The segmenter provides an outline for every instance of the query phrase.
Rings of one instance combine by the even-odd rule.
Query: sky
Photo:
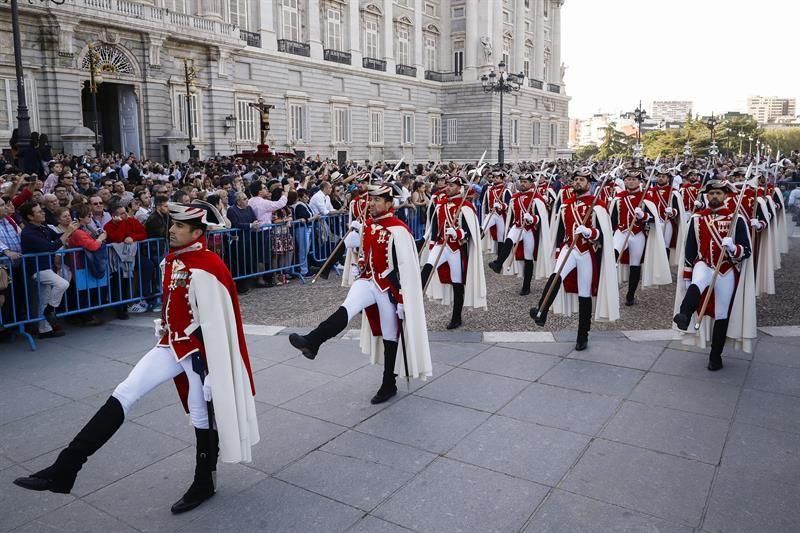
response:
[[[652,100],[693,100],[695,113],[706,114],[730,111],[746,111],[746,98],[751,95],[794,97],[800,99],[800,69],[792,66],[800,49],[800,1],[789,0],[566,0],[562,8],[562,60],[567,67],[565,78],[567,94],[571,96],[569,114],[571,118],[584,118],[599,111],[611,113],[634,110],[641,99],[646,110]]]

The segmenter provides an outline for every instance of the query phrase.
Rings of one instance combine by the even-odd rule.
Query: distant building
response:
[[[685,122],[688,115],[691,115],[694,103],[690,101],[666,100],[664,101],[653,101],[650,114],[649,112],[650,117],[656,120],[664,120],[670,122]]]
[[[766,124],[775,122],[779,118],[785,120],[785,117],[794,117],[796,114],[796,102],[795,98],[788,98],[753,96],[748,98],[747,105],[749,114],[760,124]]]

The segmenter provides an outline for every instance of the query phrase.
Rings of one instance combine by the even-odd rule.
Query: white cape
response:
[[[227,288],[211,273],[200,269],[191,269],[192,282],[189,286],[189,299],[193,314],[198,319],[203,335],[208,371],[215,413],[215,420],[219,435],[220,459],[227,463],[252,461],[251,449],[260,439],[255,406],[249,376],[242,360],[233,305]]]
[[[777,230],[776,219],[771,217],[765,198],[759,197],[757,201],[762,211],[767,218],[768,226],[757,235],[755,240],[758,244],[758,251],[753,250],[754,257],[757,261],[755,272],[755,286],[756,296],[760,296],[763,294],[775,294],[775,282],[774,278],[775,266],[775,258],[780,257],[780,253],[775,251]]]
[[[667,285],[672,283],[672,278],[669,261],[666,251],[666,245],[664,241],[664,225],[658,216],[653,216],[654,225],[646,235],[647,242],[642,260],[641,283],[643,288],[654,286]],[[619,277],[620,283],[625,282],[629,279],[629,264],[619,263]],[[649,200],[644,200],[644,206],[652,213],[658,213],[655,204]],[[613,201],[618,202],[618,198]]]
[[[535,258],[534,275],[534,279],[544,279],[549,277],[553,270],[552,255],[550,252],[552,240],[549,218],[545,203],[539,198],[534,198],[534,204],[539,221],[538,246],[538,254]],[[515,259],[516,246],[524,246],[521,239],[515,246],[504,263],[502,273],[505,275],[512,275],[523,276],[523,262]],[[511,210],[513,209],[509,208],[505,226],[510,229],[512,215]]]
[[[396,246],[398,264],[392,266],[398,271],[403,299],[405,319],[401,322],[405,348],[400,338],[394,373],[401,377],[406,377],[405,364],[403,353],[404,349],[408,364],[409,377],[424,380],[432,375],[432,364],[423,302],[419,263],[413,238],[405,228],[399,226],[386,228],[392,233],[390,245]],[[383,364],[384,351],[382,337],[373,336],[367,317],[362,312],[362,323],[360,333],[360,345],[362,352],[369,355],[372,364]],[[391,253],[388,259],[392,260]]]

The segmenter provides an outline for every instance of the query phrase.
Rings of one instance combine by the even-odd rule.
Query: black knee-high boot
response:
[[[337,335],[346,328],[349,322],[346,307],[340,306],[337,310],[316,328],[304,336],[293,333],[289,336],[289,340],[292,345],[302,351],[303,355],[309,359],[314,359],[321,344]]]
[[[433,265],[426,263],[423,267],[421,271],[421,283],[423,288],[423,292],[431,273],[432,274],[433,269]]]
[[[398,345],[397,341],[393,341],[383,340],[384,352],[384,364],[383,377],[381,386],[375,395],[371,400],[371,404],[377,404],[385,402],[397,393],[396,380],[396,375],[394,374]]]
[[[520,293],[521,296],[525,296],[530,294],[530,288],[533,275],[534,267],[534,260],[524,260],[523,280],[523,284]]]
[[[218,434],[216,430],[195,428],[196,440],[196,467],[193,481],[186,493],[171,508],[172,514],[179,514],[195,508],[215,494],[214,472],[215,474],[218,454]]]
[[[464,294],[465,288],[463,283],[452,283],[453,297],[453,309],[450,323],[446,326],[446,330],[455,329],[462,325],[462,311],[464,303]]]
[[[557,273],[552,273],[543,290],[538,306],[530,308],[530,315],[534,322],[541,327],[545,325],[549,309],[556,297],[561,284],[561,280]],[[552,291],[545,302],[545,298],[553,285]]]
[[[499,274],[502,270],[502,266],[510,254],[513,247],[513,242],[511,239],[507,239],[501,244],[500,244],[497,258],[493,261],[489,263],[489,266],[494,272]]]
[[[591,327],[592,309],[592,297],[579,297],[579,306],[578,329],[576,345],[575,350],[580,351],[585,350],[588,345],[588,335]]]
[[[74,485],[78,472],[89,457],[104,445],[119,428],[124,420],[124,412],[122,406],[112,395],[60,454],[53,465],[30,476],[16,479],[13,484],[31,490],[43,491],[47,490],[57,493],[69,493]]]
[[[627,290],[625,305],[627,306],[631,306],[635,304],[635,293],[641,278],[641,266],[629,266],[629,273],[628,292]]]
[[[714,322],[712,337],[711,350],[709,358],[709,362],[707,368],[710,371],[716,371],[724,367],[723,366],[721,355],[726,341],[726,337],[729,319],[719,319]]]
[[[673,321],[679,329],[686,331],[690,323],[692,314],[694,313],[697,308],[700,299],[701,293],[698,286],[692,283],[687,290],[680,306],[679,313],[674,316]]]

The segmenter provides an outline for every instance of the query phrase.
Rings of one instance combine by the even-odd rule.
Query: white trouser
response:
[[[186,375],[189,383],[188,402],[191,423],[197,429],[209,429],[209,424],[207,406],[204,398],[200,376],[192,369],[191,356],[186,357],[178,363],[169,347],[155,346],[138,362],[124,381],[118,385],[112,394],[121,404],[126,415],[135,402],[159,385],[178,376],[183,371]]]
[[[444,249],[438,262],[434,267],[437,268],[446,262],[449,265],[451,282],[454,283],[463,283],[461,256],[461,249],[453,250],[448,246],[444,246],[441,244],[435,244],[428,255],[427,264],[433,265],[434,262],[439,255],[442,248]]]
[[[50,269],[46,269],[34,274],[33,278],[37,281],[39,289],[39,316],[43,314],[44,310],[47,305],[57,308],[61,303],[62,298],[70,283]],[[46,333],[52,331],[52,327],[47,320],[43,320],[38,323],[39,333]]]
[[[342,306],[346,308],[348,315],[348,321],[352,320],[357,314],[373,304],[377,304],[380,320],[381,330],[383,339],[396,342],[398,337],[398,319],[396,305],[389,299],[389,291],[382,292],[374,281],[361,278],[356,280],[350,288],[347,296]]]
[[[566,263],[560,275],[562,282],[573,269],[577,268],[578,294],[579,297],[592,297],[592,289],[593,264],[591,255],[589,251],[581,253],[574,247],[567,256],[568,247],[564,246],[561,250],[557,259],[555,267],[556,272],[562,263]]]
[[[524,229],[518,226],[513,226],[509,232],[508,239],[511,239],[514,244],[522,240],[524,256],[525,260],[534,260],[535,237],[533,231],[531,230]]]
[[[642,261],[646,239],[644,232],[640,232],[637,234],[631,234],[627,241],[627,245],[625,242],[627,231],[616,230],[613,237],[613,243],[615,251],[621,255],[626,247],[629,253],[629,266],[640,266]]]
[[[668,218],[664,220],[664,240],[666,248],[670,248],[671,241],[673,232],[672,219]]]
[[[724,274],[718,274],[713,290],[714,300],[715,319],[724,319],[728,317],[729,307],[735,291],[735,273],[733,267]],[[701,293],[710,285],[714,270],[708,266],[705,262],[699,262],[694,265],[692,272],[692,279],[691,283],[697,286]]]
[[[488,215],[488,220],[485,226],[485,231],[489,232],[492,227],[495,226],[497,238],[493,239],[499,242],[503,242],[505,231],[505,221],[503,217],[494,212]]]

